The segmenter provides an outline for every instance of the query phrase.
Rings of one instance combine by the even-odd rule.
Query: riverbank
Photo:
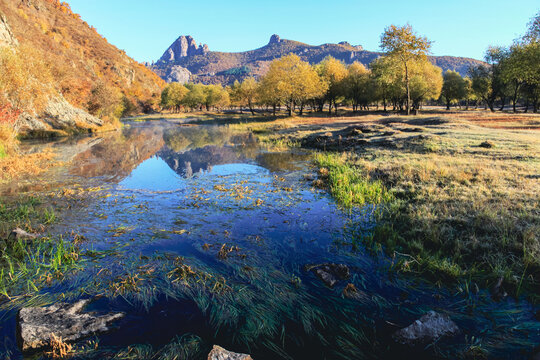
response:
[[[381,203],[377,227],[367,236],[363,236],[350,244],[353,248],[362,245],[377,251],[384,251],[394,259],[394,271],[421,274],[438,283],[455,283],[470,289],[491,288],[496,297],[507,293],[517,297],[524,293],[537,298],[540,269],[540,117],[532,115],[521,116],[463,112],[448,115],[398,116],[367,116],[340,118],[285,119],[272,122],[256,122],[233,126],[251,129],[264,141],[312,148],[320,152],[315,161],[319,169],[318,186],[326,186],[337,200],[345,207],[361,206],[365,203]]]

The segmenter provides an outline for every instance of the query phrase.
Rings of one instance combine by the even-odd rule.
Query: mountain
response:
[[[21,113],[17,126],[21,134],[60,135],[83,131],[90,131],[112,122],[114,118],[128,111],[137,112],[150,108],[156,103],[165,82],[145,66],[128,57],[125,52],[112,45],[93,28],[81,19],[79,15],[72,12],[67,3],[56,0],[0,0],[0,63],[0,99],[0,106],[8,104]],[[8,64],[19,71],[2,72],[7,68]],[[24,87],[16,86],[18,80]]]
[[[303,60],[313,64],[320,62],[327,56],[331,56],[344,62],[350,64],[356,61],[367,65],[382,54],[365,50],[359,45],[354,46],[345,41],[337,44],[326,44],[314,46],[291,40],[282,39],[277,35],[272,35],[268,44],[258,49],[244,52],[233,53],[209,51],[207,44],[198,46],[194,39],[190,36],[181,36],[166,50],[164,54],[157,62],[147,65],[167,82],[176,81],[184,83],[188,81],[207,83],[217,83],[230,84],[236,80],[241,80],[249,76],[259,77],[267,71],[269,64],[272,60],[291,53],[299,55]],[[463,75],[467,73],[469,67],[483,62],[474,59],[448,56],[431,56],[430,60],[445,71],[449,69],[457,71]]]

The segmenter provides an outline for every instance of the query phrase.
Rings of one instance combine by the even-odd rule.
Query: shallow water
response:
[[[526,302],[504,301],[495,304],[485,290],[475,295],[462,290],[465,286],[435,287],[410,275],[388,272],[393,260],[361,249],[352,250],[350,244],[369,230],[373,208],[369,206],[350,212],[341,210],[325,192],[313,188],[304,175],[311,173],[309,154],[302,151],[275,152],[261,146],[252,134],[215,126],[182,126],[165,122],[132,123],[120,132],[53,143],[34,143],[25,145],[25,151],[38,151],[45,146],[53,147],[64,164],[41,177],[8,185],[1,191],[7,196],[22,193],[48,193],[63,188],[85,191],[85,197],[59,213],[61,221],[48,230],[53,234],[63,234],[69,242],[76,234],[83,236],[83,269],[68,275],[67,279],[41,291],[43,304],[99,296],[90,309],[97,311],[124,311],[127,315],[111,332],[98,336],[99,349],[82,354],[79,358],[108,358],[134,344],[148,344],[157,352],[180,335],[193,334],[201,351],[188,357],[204,359],[213,343],[235,351],[250,353],[256,359],[325,359],[394,358],[403,354],[404,349],[393,342],[390,335],[431,309],[449,314],[462,330],[458,336],[440,341],[427,349],[404,350],[418,357],[463,357],[467,350],[482,348],[490,358],[527,358],[540,338],[540,325],[534,318],[534,308]],[[328,262],[345,263],[351,268],[351,278],[330,289],[305,269],[305,265]],[[15,359],[24,357],[17,350],[15,335],[15,307],[3,303],[0,332],[5,341],[0,346]],[[349,283],[353,283],[364,296],[355,300],[343,298],[342,290]],[[136,284],[130,288],[122,288],[125,283]],[[186,265],[193,272],[186,275]]]

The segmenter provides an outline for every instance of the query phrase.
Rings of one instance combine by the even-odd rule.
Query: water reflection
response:
[[[278,153],[264,151],[252,133],[235,131],[226,126],[180,126],[160,122],[158,123],[131,123],[121,130],[87,137],[59,139],[51,142],[25,142],[21,147],[23,152],[30,153],[42,151],[46,148],[52,148],[62,166],[56,167],[36,179],[26,179],[1,187],[0,192],[3,194],[50,190],[66,185],[99,179],[100,182],[118,183],[122,186],[133,187],[135,177],[140,188],[161,191],[182,188],[181,180],[204,174],[216,175],[224,173],[254,171],[246,165],[256,165],[271,171],[292,171],[300,169],[299,161],[306,160],[306,154]],[[236,164],[232,167],[215,167]]]

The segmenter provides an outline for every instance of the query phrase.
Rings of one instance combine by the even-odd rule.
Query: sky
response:
[[[74,12],[79,13],[86,22],[93,26],[113,44],[138,61],[151,61],[159,59],[172,42],[181,35],[191,35],[197,43],[207,43],[211,51],[237,52],[255,49],[265,45],[272,34],[278,34],[283,38],[316,45],[346,41],[354,45],[362,45],[366,50],[378,51],[380,36],[386,26],[411,24],[418,34],[426,36],[433,41],[432,54],[439,56],[445,55],[460,56],[482,59],[486,48],[491,45],[508,45],[525,32],[528,22],[540,9],[539,0],[429,0],[329,0],[275,0],[271,1],[237,0],[67,0]]]

